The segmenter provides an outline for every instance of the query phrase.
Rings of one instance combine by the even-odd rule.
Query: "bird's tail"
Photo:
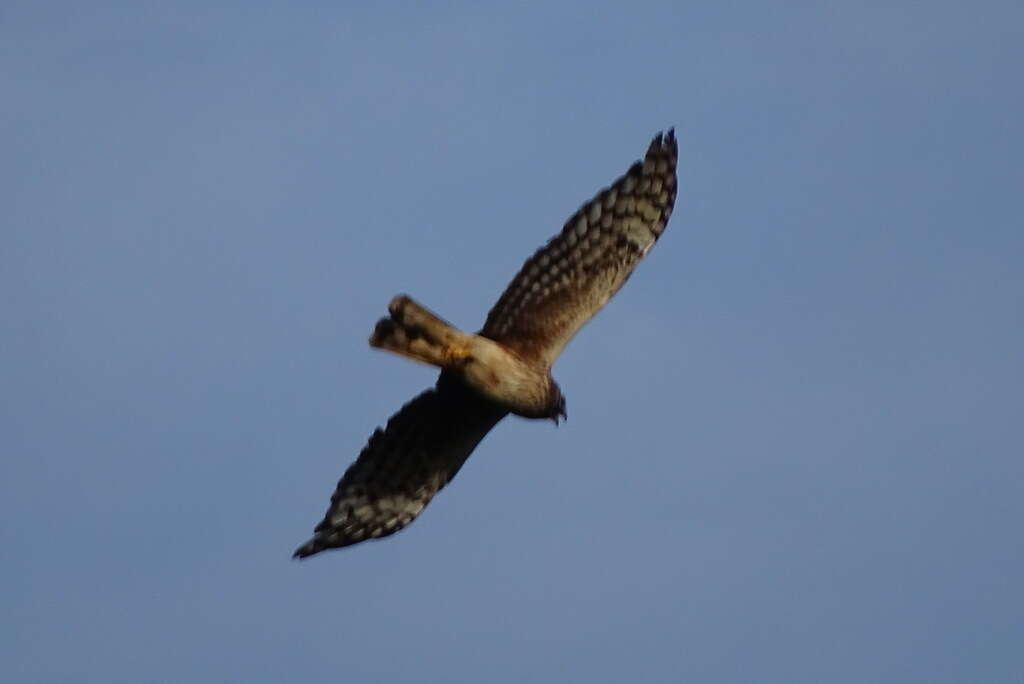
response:
[[[445,368],[456,367],[470,356],[470,336],[460,331],[419,304],[406,295],[398,295],[389,303],[390,317],[379,320],[369,339],[369,344],[374,347],[392,352],[416,361]]]

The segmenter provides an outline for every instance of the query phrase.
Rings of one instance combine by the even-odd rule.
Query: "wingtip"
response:
[[[678,148],[673,127],[669,127],[666,131],[659,132],[651,141],[642,162],[637,162],[629,173],[640,172],[650,173],[658,169],[662,172],[674,168],[678,155]],[[669,169],[663,168],[663,162],[667,162]]]
[[[293,553],[292,558],[299,560],[306,558],[317,553],[323,549],[323,547],[317,538],[313,538],[301,546]]]
[[[673,126],[668,128],[666,131],[660,132],[652,139],[648,152],[650,154],[664,148],[674,149],[677,143]]]

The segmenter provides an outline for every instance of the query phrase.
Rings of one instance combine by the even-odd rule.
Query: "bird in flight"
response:
[[[559,233],[527,260],[489,313],[478,334],[463,333],[406,295],[397,296],[389,303],[389,317],[380,319],[369,339],[370,345],[442,369],[435,385],[408,402],[381,429],[377,429],[337,485],[324,519],[316,526],[313,537],[293,553],[298,558],[393,534],[408,525],[455,475],[485,435],[510,412],[523,418],[559,420],[566,417],[566,403],[560,388],[551,376],[551,367],[570,338],[612,298],[664,231],[676,201],[677,144],[672,130],[654,137],[643,160],[635,162],[626,173],[578,209]]]

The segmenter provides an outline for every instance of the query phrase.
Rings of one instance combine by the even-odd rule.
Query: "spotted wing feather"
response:
[[[347,546],[369,539],[389,536],[412,522],[440,489],[452,479],[478,444],[508,411],[471,392],[459,381],[442,374],[436,388],[425,391],[408,403],[389,420],[385,428],[375,431],[355,462],[347,470],[339,482],[324,519],[316,526],[313,538],[296,550],[294,557],[305,557],[326,549]]]
[[[643,162],[637,162],[621,177],[580,208],[565,224],[561,232],[528,259],[489,313],[481,334],[507,346],[529,359],[551,365],[574,334],[602,308],[621,287],[664,230],[671,214],[676,196],[677,145],[673,130],[652,140]]]

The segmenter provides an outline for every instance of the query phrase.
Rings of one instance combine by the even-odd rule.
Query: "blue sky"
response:
[[[735,3],[707,3],[88,3],[9,3],[0,14],[0,200],[0,442],[1,666],[4,681],[698,682],[1011,682],[1024,673],[1024,474],[1022,436],[1024,93],[1020,86],[1024,16],[1020,3]],[[296,563],[288,557],[322,514],[335,482],[376,426],[434,379],[429,370],[367,348],[366,337],[392,295],[405,290],[456,324],[474,330],[520,263],[584,201],[641,155],[652,134],[674,124],[680,141],[680,197],[668,231],[617,298],[572,342],[554,370],[568,398],[568,424],[503,421],[418,521],[397,536]]]

